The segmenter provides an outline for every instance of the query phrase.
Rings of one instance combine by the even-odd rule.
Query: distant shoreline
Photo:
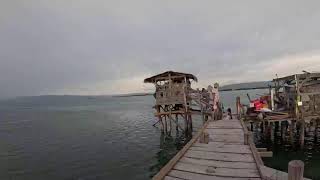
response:
[[[137,94],[130,94],[116,95],[111,96],[113,97],[127,97],[142,96],[150,96],[154,94],[152,93],[141,93]]]

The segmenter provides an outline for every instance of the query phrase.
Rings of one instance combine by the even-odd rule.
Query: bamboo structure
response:
[[[158,117],[158,121],[161,126],[162,132],[170,135],[172,129],[172,124],[176,124],[176,128],[177,132],[180,129],[188,136],[192,134],[192,115],[201,115],[204,123],[209,115],[210,117],[211,115],[209,104],[208,94],[191,88],[191,82],[197,82],[197,78],[193,75],[179,72],[168,71],[163,73],[153,76],[144,80],[145,83],[154,83],[156,90],[154,96],[156,101],[155,106],[156,111],[155,116]],[[181,118],[184,122],[184,128],[181,128],[179,121]],[[168,132],[168,128],[171,130]]]
[[[274,79],[268,95],[263,97],[262,101],[266,100],[268,105],[267,111],[255,110],[254,107],[248,106],[242,105],[248,109],[243,115],[249,122],[252,121],[261,124],[261,129],[267,137],[269,136],[270,124],[281,123],[288,127],[281,127],[281,133],[284,140],[286,135],[288,132],[290,138],[291,144],[294,144],[294,132],[299,132],[299,136],[300,146],[303,147],[305,138],[305,127],[315,126],[317,129],[317,123],[320,122],[320,73],[310,73],[306,72],[302,74],[296,74],[280,78]],[[274,130],[280,129],[278,128]]]

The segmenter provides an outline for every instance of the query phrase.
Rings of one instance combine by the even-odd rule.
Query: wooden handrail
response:
[[[261,168],[265,165],[264,164],[262,160],[254,143],[253,135],[251,131],[248,131],[248,129],[243,120],[244,119],[240,119],[240,122],[244,130],[244,140],[250,148],[252,152],[252,154],[254,158],[259,172],[261,176],[262,177],[263,177],[263,173]]]

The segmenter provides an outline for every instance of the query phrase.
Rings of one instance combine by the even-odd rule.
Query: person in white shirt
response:
[[[219,85],[220,84],[216,83],[215,82],[214,87],[212,90],[213,98],[213,105],[214,119],[216,120],[222,118],[221,116],[222,114],[220,110],[220,97],[218,87],[219,89]]]

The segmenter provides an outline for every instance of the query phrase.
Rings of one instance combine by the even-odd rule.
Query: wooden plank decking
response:
[[[240,121],[236,119],[232,120],[225,119],[218,121],[208,121],[196,136],[191,143],[188,143],[183,150],[179,152],[178,156],[175,157],[175,162],[168,163],[166,167],[157,174],[153,179],[179,180],[183,179],[190,180],[200,179],[207,180],[217,179],[218,180],[227,180],[231,179],[234,180],[257,179],[255,180],[261,179],[261,176],[251,149],[249,145],[245,145],[244,136],[245,131]],[[209,143],[207,144],[199,143],[199,135],[205,130],[209,135]]]
[[[161,170],[153,179],[156,180],[219,180],[254,180],[267,179],[271,180],[279,179],[284,180],[288,177],[287,173],[281,172],[264,166],[248,130],[243,121],[236,119],[232,120],[224,119],[225,120],[213,121],[208,121],[187,145],[164,167]],[[200,143],[199,138],[203,132],[207,132],[209,135],[209,144]]]

